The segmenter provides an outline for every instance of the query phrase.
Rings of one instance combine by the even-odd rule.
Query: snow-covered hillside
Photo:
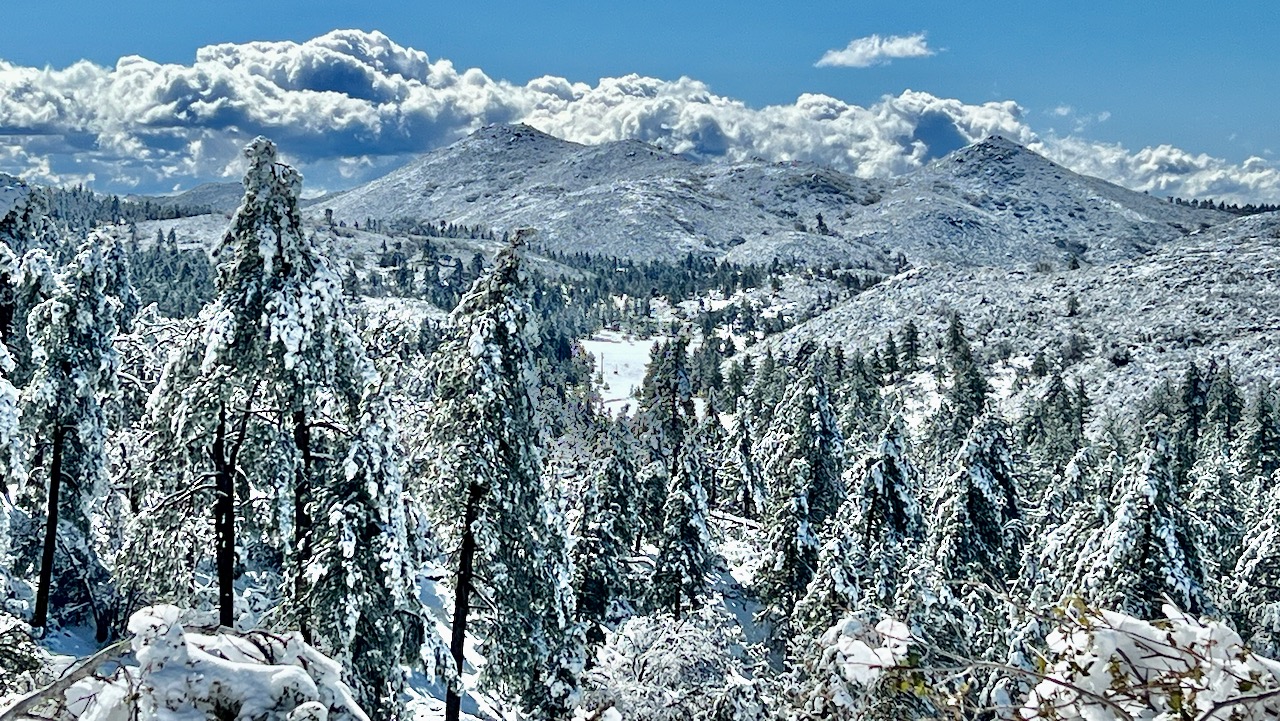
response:
[[[1157,244],[1230,218],[1225,213],[1184,207],[1071,172],[1004,138],[992,137],[891,182],[862,179],[808,163],[697,163],[633,140],[583,147],[523,126],[494,125],[363,186],[316,201],[312,209],[329,208],[347,222],[404,217],[485,225],[497,229],[536,226],[543,244],[560,252],[581,251],[642,259],[679,259],[687,253],[721,255],[738,262],[769,262],[774,256],[809,263],[851,263],[883,269],[893,251],[902,251],[916,264],[942,261],[974,265],[1019,266],[1043,261],[1064,266],[1072,256],[1090,263],[1137,256]]]
[[[1144,396],[1156,381],[1182,371],[1188,361],[1230,360],[1246,384],[1262,378],[1280,378],[1280,358],[1273,352],[1280,339],[1280,214],[1273,213],[1243,218],[1165,245],[1149,255],[1102,266],[1049,272],[996,268],[968,268],[944,265],[909,270],[768,341],[764,346],[791,349],[812,338],[842,344],[848,349],[870,349],[913,318],[926,338],[941,339],[950,313],[959,312],[990,358],[1028,358],[1041,351],[1052,363],[1059,359],[1088,380],[1091,394],[1114,409]]]

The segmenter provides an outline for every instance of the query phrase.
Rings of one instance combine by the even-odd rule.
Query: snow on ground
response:
[[[626,334],[612,331],[602,331],[581,342],[583,348],[593,356],[596,370],[603,379],[601,393],[606,409],[613,414],[627,407],[633,413],[639,404],[638,396],[643,380],[653,345],[664,338],[655,336],[647,339],[638,339]]]

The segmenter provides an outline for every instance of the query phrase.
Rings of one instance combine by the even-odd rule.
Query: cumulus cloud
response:
[[[1033,131],[1016,101],[970,103],[910,90],[862,106],[825,95],[802,94],[792,103],[755,108],[716,93],[695,78],[666,80],[636,75],[602,79],[593,85],[550,76],[516,85],[397,44],[381,33],[343,30],[304,42],[259,42],[201,47],[191,65],[161,64],[136,56],[122,58],[112,68],[81,62],[62,69],[28,68],[0,61],[0,169],[46,183],[89,182],[103,190],[162,192],[204,180],[237,177],[242,170],[239,149],[257,133],[275,138],[289,161],[301,166],[311,189],[348,187],[381,174],[420,153],[446,145],[491,122],[525,122],[558,137],[586,144],[636,138],[698,159],[808,160],[868,178],[905,173],[958,147],[996,133],[1030,146],[1069,167],[1141,190],[1192,197],[1212,196],[1229,200],[1272,200],[1280,195],[1280,170],[1261,158],[1239,165],[1162,146],[1131,152],[1121,147]]]
[[[904,58],[927,57],[937,54],[934,50],[929,48],[924,32],[911,35],[883,37],[877,34],[851,40],[845,48],[829,50],[815,63],[815,67],[844,67],[863,68],[881,64],[886,64],[893,59]]]

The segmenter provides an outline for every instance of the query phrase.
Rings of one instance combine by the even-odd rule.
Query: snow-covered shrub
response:
[[[32,640],[30,628],[18,618],[0,612],[0,697],[9,694],[29,692],[38,685],[44,682],[49,659],[48,654]]]
[[[604,709],[615,710],[623,721],[753,721],[767,718],[772,705],[760,680],[752,679],[743,658],[742,640],[735,624],[711,606],[705,606],[676,620],[668,614],[634,617],[607,638],[596,659],[596,665],[586,672],[582,708],[604,719]]]
[[[244,721],[368,721],[364,712],[356,705],[350,688],[342,681],[342,667],[307,644],[295,633],[279,635],[262,632],[206,634],[183,628],[183,612],[175,606],[159,605],[136,612],[128,623],[136,665],[121,666],[112,676],[83,678],[65,692],[66,709],[73,718],[97,721],[112,721],[139,718],[173,721],[195,718],[224,718]]]
[[[1147,622],[1116,612],[1094,610],[1079,604],[1068,608],[1064,623],[1047,637],[1048,655],[1044,679],[1033,689],[1020,710],[1021,719],[1104,721],[1203,719],[1248,721],[1280,718],[1280,663],[1256,655],[1246,648],[1238,634],[1222,622],[1196,620],[1171,605],[1164,605],[1165,620]]]
[[[801,653],[805,663],[792,677],[794,684],[787,691],[793,702],[789,719],[828,719],[905,718],[910,708],[926,707],[913,687],[920,677],[912,672],[911,634],[906,625],[888,617],[874,623],[860,615],[848,615],[817,638],[802,638],[799,643],[813,647]]]

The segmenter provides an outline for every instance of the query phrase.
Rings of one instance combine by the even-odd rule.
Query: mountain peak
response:
[[[512,143],[520,142],[525,144],[545,142],[560,144],[573,145],[571,143],[546,133],[524,123],[497,123],[483,126],[469,135],[467,140]]]

